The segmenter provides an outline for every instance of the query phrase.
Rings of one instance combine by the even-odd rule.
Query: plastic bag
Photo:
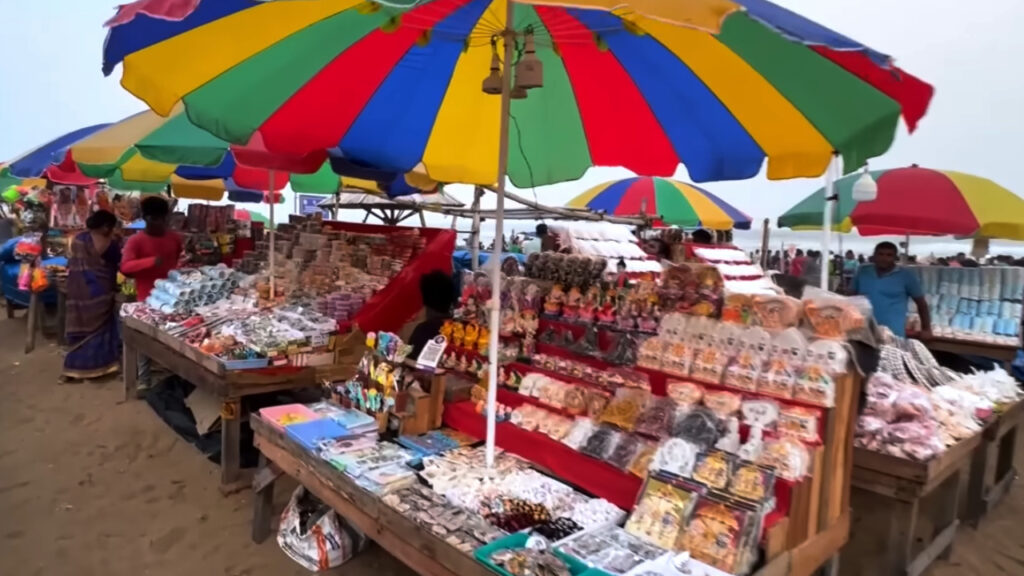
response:
[[[293,493],[287,506],[282,514],[277,539],[278,544],[285,553],[303,567],[313,572],[325,571],[341,565],[349,560],[366,547],[367,537],[337,515],[335,511],[329,508],[300,486]]]

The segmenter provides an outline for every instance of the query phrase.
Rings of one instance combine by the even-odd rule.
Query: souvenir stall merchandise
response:
[[[605,266],[602,272],[613,275],[618,273],[620,262],[625,265],[625,273],[631,276],[660,273],[661,265],[657,260],[650,257],[640,248],[638,240],[633,234],[628,226],[603,222],[553,222],[548,224],[549,233],[556,236],[560,252],[582,256],[601,259]]]
[[[741,250],[729,247],[718,247],[694,246],[692,253],[696,262],[714,266],[722,276],[726,292],[744,294],[765,294],[770,295],[775,293],[774,285],[765,275],[759,264],[752,262],[747,254]]]
[[[932,316],[932,329],[935,336],[961,341],[1014,346],[1019,345],[1024,293],[1024,268],[1010,267],[958,268],[947,267],[914,266],[910,268],[918,277]],[[921,326],[916,311],[908,317],[908,330],[913,333]]]
[[[129,304],[122,307],[120,314],[130,322],[152,326],[165,343],[194,348],[217,359],[227,369],[233,370],[263,367],[269,364],[307,366],[333,362],[333,338],[337,331],[337,322],[314,311],[295,304],[284,304],[272,309],[257,309],[254,286],[255,279],[220,265],[214,267],[174,270],[163,280],[157,282],[154,290],[144,303]]]
[[[768,531],[795,508],[821,480],[810,477],[820,459],[834,462],[845,449],[825,446],[829,418],[841,395],[845,412],[852,409],[847,336],[864,330],[868,323],[860,307],[840,297],[803,302],[774,293],[724,293],[720,268],[708,265],[669,267],[658,282],[641,278],[618,286],[594,273],[602,267],[579,255],[539,255],[526,265],[528,277],[503,281],[498,405],[498,444],[637,515],[632,525],[640,537],[671,551],[688,550],[696,559],[729,573],[749,572]],[[449,343],[442,365],[483,381],[487,335],[480,303],[491,299],[489,282],[482,276],[468,279],[455,318],[441,329]],[[479,436],[486,414],[484,385],[472,390],[469,417],[464,404],[449,405],[445,417],[450,426]],[[666,504],[652,494],[683,492],[676,535],[657,534]],[[661,475],[675,483],[672,489],[640,489]],[[729,540],[708,538],[727,528]],[[841,515],[838,503],[828,506]]]
[[[857,535],[848,546],[856,567],[881,573],[924,568],[952,544],[960,519],[975,522],[999,500],[1000,491],[1012,481],[1013,457],[1001,446],[1003,438],[1010,438],[1021,421],[1021,392],[1015,380],[1001,369],[964,375],[940,367],[924,344],[915,340],[893,339],[893,345],[882,346],[878,371],[867,381],[865,405],[857,421],[853,475],[853,508],[860,521],[888,526],[883,555],[866,549],[875,540]],[[907,528],[918,524],[918,516],[928,516],[928,530],[918,531]],[[987,461],[990,456],[997,463],[993,474]]]
[[[233,260],[238,248],[242,250],[252,246],[251,233],[251,222],[235,219],[235,206],[231,204],[219,206],[195,203],[189,205],[184,220],[172,223],[172,227],[180,229],[189,263],[199,265],[210,265]]]
[[[429,435],[434,443],[444,442],[449,447],[426,457],[393,443],[380,440],[375,420],[360,410],[345,408],[330,402],[321,402],[308,406],[296,404],[270,407],[260,411],[260,419],[279,430],[303,450],[328,463],[349,481],[372,494],[384,504],[415,523],[419,528],[436,536],[467,555],[524,528],[544,534],[553,542],[584,530],[621,523],[625,517],[623,511],[603,500],[588,497],[561,482],[533,470],[527,462],[507,453],[499,452],[493,468],[485,466],[483,447],[467,448],[465,436],[450,430],[432,431]]]

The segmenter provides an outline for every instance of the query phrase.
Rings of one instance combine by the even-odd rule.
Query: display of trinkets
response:
[[[774,469],[777,475],[788,480],[797,481],[803,478],[808,473],[810,462],[810,454],[806,446],[795,438],[786,437],[765,441],[757,463]]]
[[[632,431],[641,413],[645,408],[650,398],[650,391],[640,388],[624,387],[617,390],[614,397],[601,416],[601,422],[612,424],[624,430]]]
[[[609,574],[620,575],[627,573],[645,562],[651,561],[664,555],[666,550],[644,540],[617,526],[609,526],[602,529],[581,533],[560,544],[557,548],[560,552],[570,555],[586,565]]]
[[[698,407],[683,415],[675,424],[672,435],[676,438],[682,439],[703,450],[709,449],[715,445],[723,432],[724,425],[715,413],[703,407]]]
[[[534,533],[538,534],[553,542],[562,540],[584,529],[571,518],[561,517],[548,522],[538,525],[533,528]]]
[[[698,455],[692,473],[692,478],[710,488],[723,491],[727,486],[732,475],[735,461],[733,456],[725,452],[717,450],[712,450]]]
[[[489,561],[509,575],[514,576],[570,576],[572,573],[564,560],[545,550],[540,550],[528,548],[498,550],[490,555]]]
[[[601,460],[607,459],[613,451],[621,436],[621,432],[609,426],[601,426],[587,439],[580,451],[585,454]]]
[[[775,474],[773,470],[750,462],[740,462],[736,467],[729,482],[728,490],[730,494],[760,504],[772,496],[774,487]]]
[[[474,513],[447,505],[444,498],[432,490],[423,486],[415,485],[387,495],[381,499],[385,504],[410,519],[464,553],[470,554],[479,547],[490,543],[502,537],[503,533],[489,524],[481,517]]]
[[[515,498],[498,498],[482,503],[482,515],[489,523],[506,532],[515,532],[551,521],[550,511],[542,505]]]
[[[719,499],[709,496],[700,500],[697,504],[685,535],[686,547],[695,559],[729,573],[738,573],[746,570],[747,564],[753,560],[753,548],[756,544],[757,534],[757,510],[743,506],[740,501]]]
[[[724,390],[709,390],[704,393],[703,401],[704,405],[714,414],[719,418],[722,419],[732,416],[738,412],[742,403],[742,396],[736,393]]]
[[[650,465],[650,471],[665,471],[679,476],[688,477],[692,472],[699,449],[695,444],[681,438],[669,438],[661,443],[656,452]]]
[[[645,410],[641,413],[635,424],[635,431],[640,434],[659,439],[667,436],[671,433],[677,407],[675,401],[669,397],[662,397],[652,399]]]
[[[666,550],[682,550],[682,538],[701,489],[678,479],[672,479],[653,473],[645,483],[634,509],[626,523],[625,530],[629,533]]]
[[[816,443],[820,442],[818,423],[822,416],[822,411],[801,406],[787,406],[780,409],[777,424],[777,429],[780,435],[790,436],[809,443]]]
[[[607,461],[612,465],[622,470],[626,470],[639,450],[642,443],[640,439],[633,435],[623,435],[618,442],[608,457]]]
[[[758,377],[757,389],[759,394],[786,399],[792,397],[798,374],[801,370],[806,355],[807,343],[802,334],[796,328],[789,328],[779,333],[773,337],[769,350],[769,355],[761,372]]]

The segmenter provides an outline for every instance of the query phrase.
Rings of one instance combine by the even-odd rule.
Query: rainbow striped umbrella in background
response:
[[[751,224],[750,217],[706,190],[684,182],[669,179],[646,177],[635,177],[599,184],[569,201],[567,207],[582,208],[619,216],[649,216],[665,224],[689,228],[705,228],[717,230],[749,229]]]
[[[70,146],[70,152],[83,173],[96,178],[119,178],[127,182],[171,184],[177,196],[195,199],[220,200],[227,189],[229,199],[238,202],[260,202],[263,190],[280,190],[290,183],[295,191],[300,193],[331,194],[340,189],[339,176],[333,172],[324,150],[299,157],[290,157],[271,153],[257,146],[233,146],[190,123],[179,107],[171,116],[164,118],[148,110],[128,117],[94,132]],[[419,193],[427,189],[416,188],[407,191],[396,185],[384,191],[397,195]],[[394,173],[375,173],[371,176],[390,183],[398,178]]]
[[[514,185],[528,187],[578,179],[590,166],[621,166],[640,174],[670,176],[684,163],[694,181],[746,179],[758,174],[767,158],[767,177],[774,179],[821,176],[837,150],[849,171],[890,148],[901,112],[911,130],[925,113],[933,91],[929,85],[894,66],[889,57],[765,0],[699,0],[619,3],[606,0],[519,0],[508,11],[506,0],[405,0],[407,7],[356,0],[144,0],[119,8],[104,47],[104,73],[123,63],[122,85],[161,115],[171,115],[182,102],[192,123],[237,146],[259,141],[271,152],[297,157],[319,150],[402,174],[421,166],[436,181],[492,185],[498,180],[501,99],[481,91],[481,82],[510,37],[521,62],[533,47],[543,68],[543,87],[514,91],[510,117],[508,173]]]
[[[837,200],[833,210],[833,227],[847,233],[855,227],[860,235],[938,235],[973,236],[999,239],[1024,240],[1024,199],[986,178],[954,171],[930,169],[914,165],[909,167],[870,171],[878,186],[877,200],[856,203],[852,196],[853,186],[860,174],[852,174],[836,181]],[[820,229],[823,221],[824,189],[819,189],[778,218],[778,227],[808,230]]]

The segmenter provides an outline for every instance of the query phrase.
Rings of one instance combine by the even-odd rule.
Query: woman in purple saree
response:
[[[100,378],[117,372],[120,368],[121,344],[115,301],[117,289],[117,276],[121,255],[121,242],[114,234],[118,219],[110,212],[101,210],[92,214],[86,221],[87,230],[76,235],[72,241],[68,263],[66,310],[66,340],[69,348],[66,354],[62,374],[64,381]]]

